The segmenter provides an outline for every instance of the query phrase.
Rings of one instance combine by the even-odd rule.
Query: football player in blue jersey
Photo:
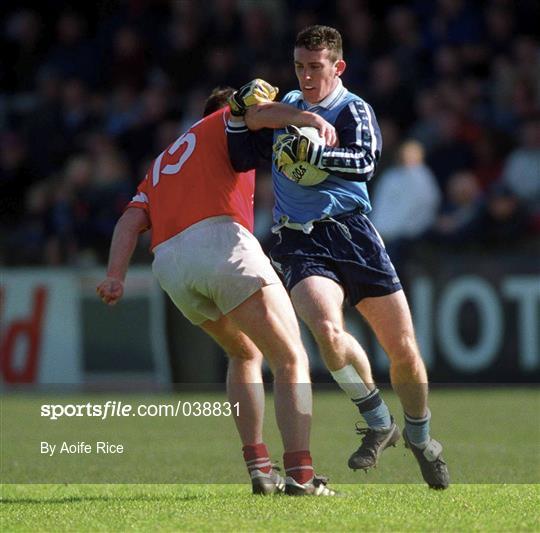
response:
[[[382,451],[400,440],[400,431],[374,383],[366,353],[355,338],[345,330],[343,315],[344,302],[356,308],[368,323],[390,359],[390,379],[404,409],[404,440],[418,461],[424,479],[431,488],[444,489],[449,485],[448,469],[442,457],[442,445],[430,436],[430,411],[427,404],[428,378],[415,336],[410,310],[399,279],[377,231],[366,216],[371,209],[366,183],[375,173],[382,149],[381,133],[373,110],[367,102],[344,87],[340,77],[347,66],[343,58],[341,34],[335,29],[325,26],[312,26],[298,33],[294,49],[294,65],[300,88],[285,95],[281,103],[270,103],[252,107],[242,116],[235,117],[227,130],[232,163],[237,171],[254,167],[260,157],[272,157],[272,171],[275,199],[273,231],[279,235],[279,242],[270,250],[273,263],[282,275],[297,312],[316,339],[321,355],[334,379],[358,408],[368,427],[356,430],[363,438],[360,446],[349,459],[349,468],[366,470],[376,465]],[[316,113],[335,127],[339,144],[332,146],[323,140],[319,143],[303,135],[300,129],[287,127],[287,113],[282,104],[291,105],[291,114],[302,110]],[[288,165],[300,161],[328,172],[328,177],[318,185],[304,186],[281,172]]]

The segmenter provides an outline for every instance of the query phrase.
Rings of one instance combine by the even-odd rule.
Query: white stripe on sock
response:
[[[313,466],[296,466],[292,467],[285,469],[285,472],[289,472],[293,470],[313,470]]]
[[[263,461],[270,461],[269,457],[257,457],[257,458],[247,461],[246,460],[246,465],[250,466],[251,465],[258,462]]]
[[[248,465],[248,470],[254,469],[258,469],[272,465],[270,461],[264,461],[266,462],[253,463],[255,464]]]

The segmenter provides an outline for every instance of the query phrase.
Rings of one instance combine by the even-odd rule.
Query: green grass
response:
[[[453,482],[447,492],[430,491],[422,482],[412,454],[401,445],[384,453],[379,468],[366,474],[347,470],[346,460],[359,441],[351,429],[356,413],[339,392],[315,394],[312,451],[318,471],[331,476],[331,484],[344,492],[344,498],[321,498],[251,497],[232,420],[224,418],[98,420],[66,419],[54,422],[38,417],[40,403],[64,403],[118,399],[121,395],[40,397],[10,394],[2,398],[2,479],[12,484],[3,484],[0,531],[273,531],[314,529],[324,531],[539,531],[540,498],[540,408],[537,390],[518,388],[433,390],[430,401],[433,414],[432,434],[443,442]],[[43,458],[37,450],[40,438],[86,440],[96,439],[124,441],[127,451],[123,458],[69,457]],[[269,402],[265,438],[274,457],[279,459],[281,448]],[[154,403],[194,398],[190,396],[122,396],[123,401]],[[384,395],[394,413],[399,413],[397,400],[386,390]],[[194,395],[203,400],[225,399],[219,393]],[[55,480],[71,484],[26,484],[21,482],[49,482]],[[210,478],[221,484],[203,484]],[[106,484],[80,484],[100,481]]]
[[[189,486],[159,485],[41,485],[37,486],[4,486],[2,510],[2,531],[225,531],[474,531],[538,531],[540,524],[538,520],[540,493],[536,485],[454,485],[444,493],[431,491],[421,485],[345,485],[340,487],[347,496],[340,498],[314,498],[254,497],[249,494],[247,486],[227,485],[195,485]]]

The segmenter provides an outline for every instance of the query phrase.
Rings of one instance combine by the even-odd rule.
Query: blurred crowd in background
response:
[[[326,24],[338,28],[344,37],[345,86],[365,99],[374,109],[383,133],[383,152],[378,172],[370,184],[374,220],[398,264],[414,244],[430,243],[434,246],[506,249],[533,244],[540,234],[540,2],[534,0],[412,0],[405,2],[346,0],[206,0],[126,0],[70,3],[50,0],[43,4],[3,2],[0,10],[0,265],[91,265],[104,263],[114,226],[152,159],[201,116],[205,98],[216,85],[237,87],[258,76],[280,87],[281,95],[297,87],[292,59],[295,34],[310,24]],[[256,235],[264,241],[270,236],[272,196],[268,165],[259,168],[256,201]],[[149,262],[148,239],[143,239],[135,259]]]

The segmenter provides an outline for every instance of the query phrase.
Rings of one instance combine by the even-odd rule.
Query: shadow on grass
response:
[[[82,502],[97,502],[101,501],[106,502],[118,501],[125,502],[135,501],[144,502],[155,502],[164,500],[185,501],[197,500],[205,497],[205,495],[193,495],[195,494],[184,495],[180,495],[174,496],[166,495],[162,496],[151,496],[147,495],[133,496],[128,496],[124,497],[120,496],[69,496],[58,498],[4,498],[0,499],[0,504],[8,505],[21,504],[41,504],[68,504]]]

